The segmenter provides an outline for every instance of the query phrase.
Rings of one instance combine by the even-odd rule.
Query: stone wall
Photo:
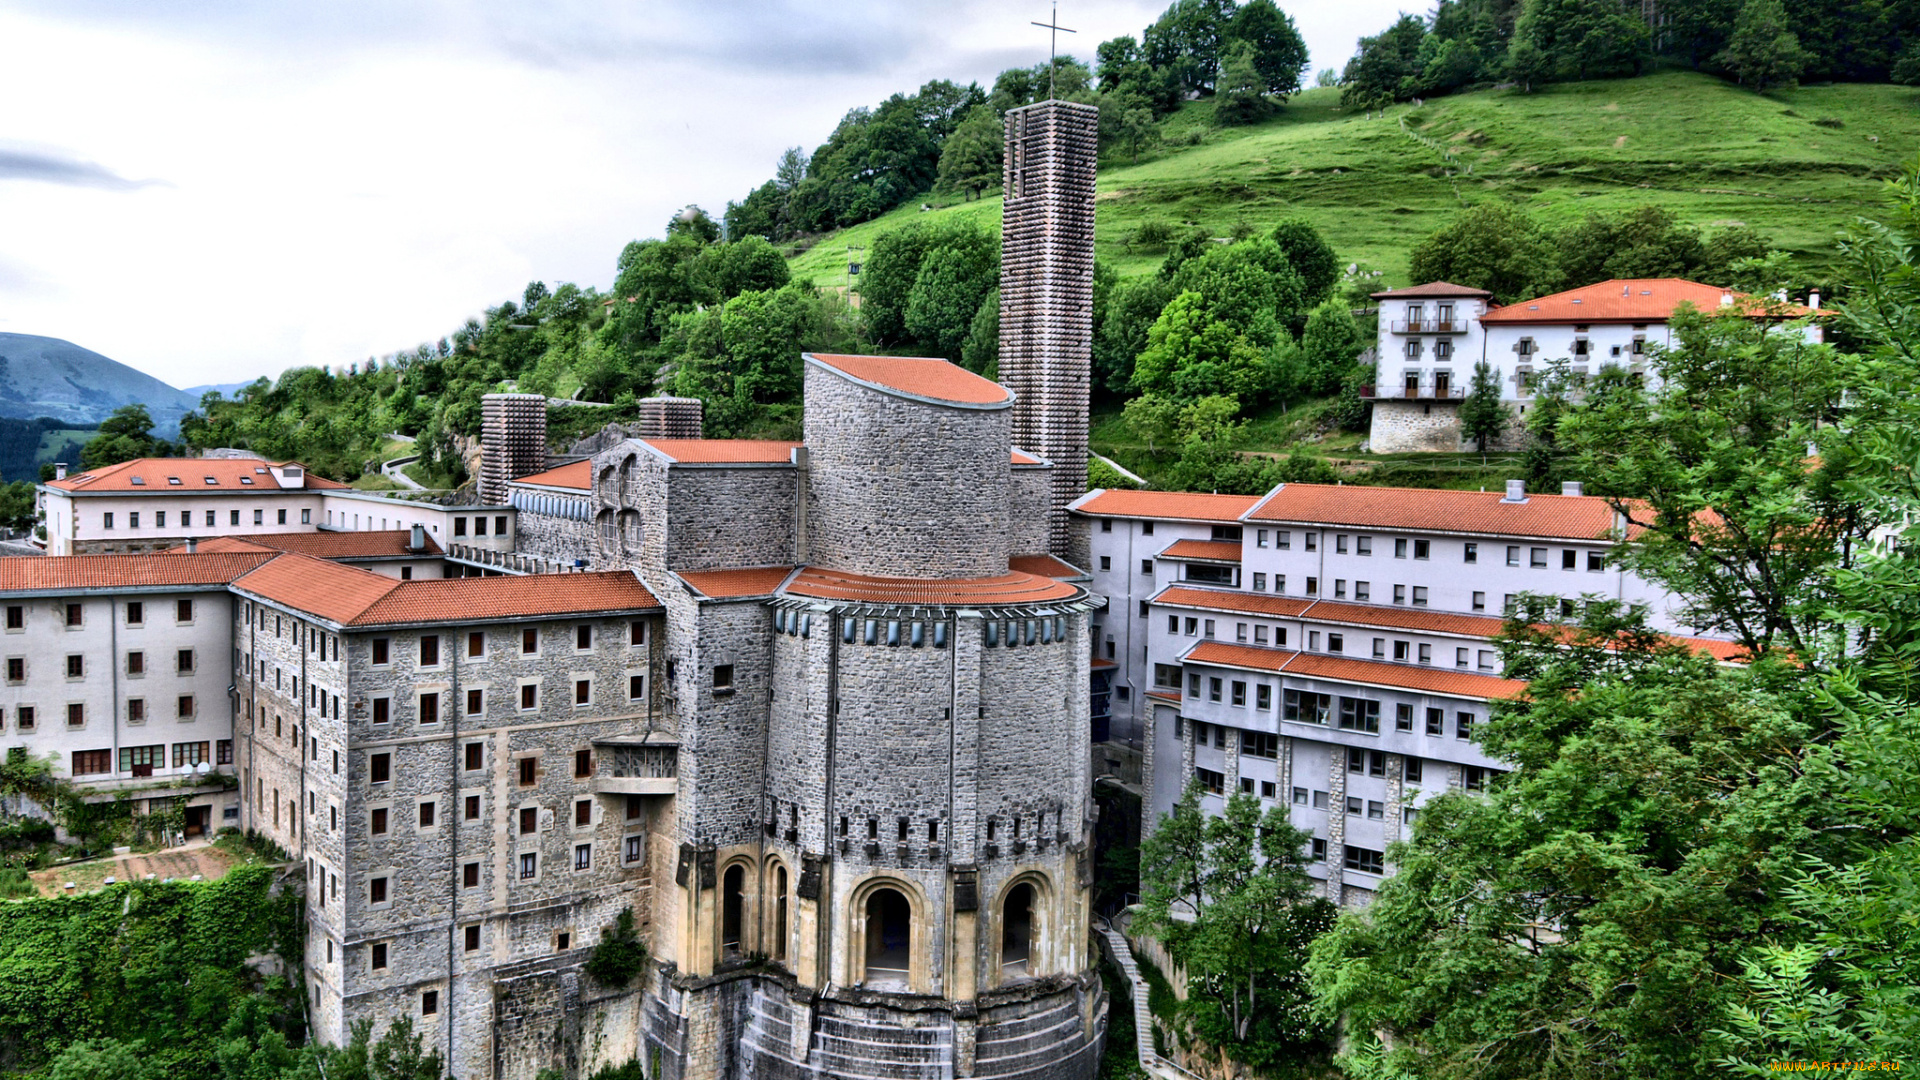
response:
[[[1461,449],[1459,429],[1459,406],[1455,404],[1436,404],[1427,402],[1377,400],[1373,403],[1368,449],[1374,453],[1434,452],[1453,452]]]
[[[807,538],[809,562],[841,570],[885,576],[966,578],[1005,574],[1009,552],[1010,428],[1007,407],[950,407],[912,399],[863,386],[816,362],[806,365],[805,433],[809,460]]]
[[[1008,516],[1009,549],[1014,555],[1050,552],[1049,522],[1052,502],[1052,467],[1043,465],[1016,465],[1011,472],[1010,501]],[[1069,551],[1085,551],[1085,543],[1069,543]],[[1077,532],[1084,534],[1084,522],[1080,522]],[[1084,560],[1074,564],[1084,566]]]

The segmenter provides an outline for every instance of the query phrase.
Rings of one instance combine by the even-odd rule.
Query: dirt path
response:
[[[117,882],[144,880],[150,873],[156,880],[192,878],[196,874],[210,881],[224,875],[238,860],[226,852],[204,842],[150,853],[115,856],[62,865],[29,875],[42,894],[47,896],[96,891],[103,886],[106,878],[111,877]],[[70,881],[76,886],[72,891],[65,887]]]

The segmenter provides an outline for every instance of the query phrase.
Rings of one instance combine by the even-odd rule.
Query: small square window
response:
[[[389,890],[389,881],[387,877],[382,876],[369,879],[369,902],[373,904],[382,904],[387,902]]]
[[[1112,570],[1112,561],[1111,556],[1102,555],[1099,560],[1099,569],[1104,572]]]
[[[391,753],[382,752],[369,755],[369,783],[385,783],[391,780]]]
[[[421,998],[421,1009],[422,1015],[429,1016],[437,1014],[438,1010],[438,992],[434,990],[423,991]]]
[[[586,706],[591,704],[591,680],[585,679],[575,680],[574,689],[574,705],[579,706]]]
[[[477,888],[480,884],[480,864],[476,862],[468,862],[462,866],[462,888]]]
[[[732,690],[734,685],[734,666],[730,664],[714,665],[712,670],[713,688],[716,692]]]
[[[375,970],[382,970],[388,968],[389,948],[388,943],[375,943],[370,946],[370,967]],[[384,879],[378,879],[381,883],[381,887],[384,892]]]
[[[520,686],[520,708],[525,711],[535,710],[538,706],[538,688],[536,684],[528,683]]]

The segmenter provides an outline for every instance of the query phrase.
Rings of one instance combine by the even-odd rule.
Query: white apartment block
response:
[[[1594,596],[1645,606],[1657,627],[1684,634],[1669,597],[1614,564],[1622,523],[1604,500],[1580,495],[1575,484],[1558,495],[1529,494],[1516,482],[1496,493],[1287,484],[1262,497],[1098,490],[1073,504],[1089,535],[1094,589],[1109,600],[1092,628],[1096,657],[1112,661],[1113,738],[1137,731],[1144,752],[1145,826],[1158,819],[1195,779],[1207,788],[1206,808],[1217,812],[1234,790],[1289,808],[1293,823],[1313,835],[1313,872],[1336,903],[1365,904],[1386,872],[1385,846],[1405,836],[1423,801],[1448,788],[1476,790],[1505,765],[1483,754],[1472,735],[1493,703],[1523,688],[1503,676],[1495,643],[1505,609],[1521,594],[1559,596],[1565,613]],[[1693,638],[1698,646],[1731,660],[1732,644]]]
[[[428,539],[449,550],[455,546],[491,553],[513,551],[514,511],[509,507],[450,506],[359,490],[309,473],[300,463],[241,458],[144,458],[57,478],[39,485],[37,496],[49,555],[127,554],[167,550],[190,541],[226,537],[290,536],[323,530],[338,532],[393,532],[420,527]]]
[[[1466,397],[1477,363],[1488,362],[1515,417],[1523,418],[1550,366],[1563,361],[1576,386],[1609,365],[1646,378],[1654,350],[1673,347],[1670,319],[1683,302],[1707,312],[1736,309],[1770,320],[1820,314],[1818,294],[1808,296],[1808,306],[1788,305],[1783,312],[1760,312],[1755,298],[1684,279],[1616,279],[1502,306],[1493,305],[1488,291],[1439,282],[1372,294],[1378,306],[1377,369],[1369,447],[1377,452],[1450,451],[1461,449],[1457,407]],[[1803,330],[1810,342],[1824,340],[1817,321]]]

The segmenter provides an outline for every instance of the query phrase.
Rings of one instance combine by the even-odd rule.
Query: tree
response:
[[[1334,69],[1329,68],[1318,71],[1315,80],[1316,87],[1323,88],[1334,87],[1339,84],[1339,73]]]
[[[171,445],[153,437],[153,422],[145,404],[129,404],[118,408],[99,426],[98,434],[83,446],[79,463],[82,470],[92,470],[144,457],[163,456],[175,450]]]
[[[1339,260],[1335,252],[1311,223],[1301,218],[1287,218],[1276,224],[1270,235],[1288,264],[1301,279],[1303,303],[1312,305],[1327,299],[1340,275]]]
[[[1235,7],[1234,0],[1176,0],[1143,35],[1143,53],[1149,65],[1174,71],[1188,91],[1204,95],[1212,93],[1219,73],[1224,41]]]
[[[983,228],[970,227],[946,229],[939,240],[928,248],[915,275],[904,315],[904,329],[931,353],[951,359],[960,357],[984,298],[997,288],[999,257],[997,238]]]
[[[1666,208],[1650,205],[1619,213],[1595,212],[1559,233],[1561,284],[1565,287],[1576,287],[1616,278],[1698,277],[1706,266],[1705,249],[1697,229],[1680,221]]]
[[[1002,179],[1004,141],[1000,116],[988,105],[982,104],[972,109],[945,143],[939,162],[937,189],[948,192],[960,192],[970,199],[999,184]]]
[[[1145,392],[1127,401],[1123,409],[1123,419],[1130,430],[1147,441],[1149,454],[1157,456],[1161,445],[1173,443],[1181,405],[1171,398],[1159,393]]]
[[[689,204],[670,218],[665,231],[668,237],[687,236],[703,244],[713,243],[720,239],[720,228],[706,211],[695,205]]]
[[[1270,115],[1275,106],[1265,95],[1265,79],[1256,68],[1253,47],[1246,42],[1232,42],[1223,57],[1215,108],[1215,118],[1224,125],[1240,125],[1256,123]]]
[[[1093,380],[1100,389],[1111,395],[1119,396],[1128,393],[1137,356],[1147,348],[1149,331],[1175,293],[1171,281],[1157,274],[1114,285],[1097,329],[1093,346]]]
[[[706,278],[720,298],[729,299],[746,292],[776,290],[786,285],[791,277],[786,262],[767,240],[760,236],[750,235],[726,244],[709,247],[696,271]]]
[[[1219,316],[1199,292],[1185,290],[1173,299],[1148,331],[1148,346],[1137,359],[1131,385],[1138,391],[1160,393],[1184,402],[1226,391],[1242,401],[1257,399],[1264,391],[1265,351],[1230,321]]]
[[[1726,49],[1715,57],[1716,62],[1731,71],[1742,84],[1762,93],[1770,87],[1792,87],[1807,65],[1808,56],[1792,29],[1782,0],[1746,0],[1741,8]]]
[[[1470,207],[1414,247],[1409,256],[1409,272],[1416,283],[1441,281],[1489,290],[1499,304],[1554,292],[1560,282],[1554,238],[1520,209],[1503,202],[1483,202]]]
[[[1356,53],[1349,61],[1340,79],[1342,106],[1373,110],[1413,96],[1419,70],[1418,57],[1427,32],[1425,22],[1418,17],[1403,14],[1393,26],[1380,34],[1360,39]]]
[[[1338,300],[1327,300],[1313,309],[1300,340],[1301,363],[1305,380],[1303,391],[1312,396],[1326,396],[1337,392],[1365,344],[1347,306]]]
[[[1468,394],[1460,406],[1461,431],[1464,438],[1475,440],[1479,453],[1486,454],[1490,440],[1498,439],[1503,432],[1510,418],[1506,404],[1502,400],[1498,374],[1486,360],[1476,363]]]
[[[1308,835],[1291,826],[1283,807],[1261,812],[1259,800],[1243,792],[1233,793],[1220,816],[1208,816],[1199,808],[1203,789],[1195,782],[1141,844],[1142,894],[1140,924],[1164,943],[1173,959],[1187,970],[1189,998],[1181,1011],[1198,1035],[1255,1068],[1266,1069],[1322,1051],[1331,1027],[1314,1018],[1302,969],[1308,944],[1331,925],[1333,908],[1326,900],[1311,897],[1312,881],[1305,871]]]
[[[1302,73],[1309,61],[1306,44],[1290,16],[1281,11],[1272,0],[1250,0],[1236,10],[1226,24],[1223,43],[1223,78],[1226,55],[1234,44],[1247,46],[1248,58],[1260,93],[1282,102],[1300,90]]]
[[[1646,23],[1636,14],[1628,14],[1616,0],[1527,0],[1514,25],[1510,58],[1515,77],[1529,83],[1550,79],[1560,81],[1615,77],[1638,74],[1651,57],[1651,39]]]

